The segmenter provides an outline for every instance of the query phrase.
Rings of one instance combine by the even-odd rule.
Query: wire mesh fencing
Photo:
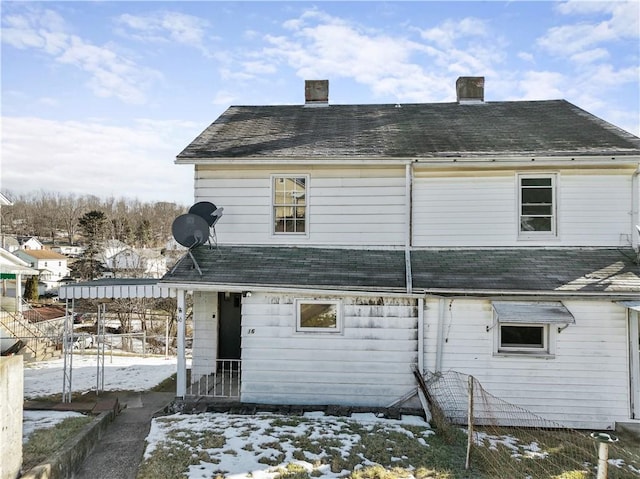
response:
[[[476,378],[454,371],[427,373],[424,378],[432,420],[437,432],[449,440],[467,441],[467,466],[493,479],[636,479],[640,477],[640,440],[610,442],[617,438],[612,434],[596,433],[575,430],[537,415],[532,412],[503,400],[487,392]],[[465,431],[461,435],[454,431]]]

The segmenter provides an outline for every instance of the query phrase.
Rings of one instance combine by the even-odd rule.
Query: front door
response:
[[[219,322],[219,330],[218,359],[241,359],[241,309],[242,295],[239,293],[219,293],[219,311],[220,315]]]

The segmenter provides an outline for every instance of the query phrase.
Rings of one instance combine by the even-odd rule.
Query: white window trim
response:
[[[316,300],[304,299],[300,298],[294,300],[295,332],[300,333],[311,333],[316,334],[320,333],[329,334],[340,334],[343,332],[342,305],[342,301],[338,299]],[[300,326],[301,319],[300,314],[300,304],[334,304],[336,307],[336,328],[305,327]]]
[[[542,172],[540,173],[516,173],[516,195],[517,199],[516,210],[516,217],[517,239],[522,240],[555,239],[559,239],[559,233],[558,229],[559,219],[559,197],[558,193],[559,185],[559,173]],[[551,231],[521,231],[522,191],[521,180],[527,178],[550,178],[552,191],[552,218]]]
[[[495,322],[493,344],[494,344],[493,353],[494,356],[513,356],[531,358],[538,358],[551,359],[555,358],[556,350],[556,335],[557,329],[554,324],[548,323],[527,323],[498,321],[497,318],[493,318]],[[501,347],[501,326],[524,327],[543,327],[543,348],[527,347]]]
[[[281,174],[274,173],[270,175],[270,227],[270,235],[274,238],[305,238],[309,238],[309,218],[310,214],[309,199],[309,182],[310,178],[308,174],[285,173]],[[274,197],[274,178],[305,178],[305,232],[275,232]]]

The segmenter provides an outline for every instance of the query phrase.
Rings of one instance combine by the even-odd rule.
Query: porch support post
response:
[[[15,282],[15,311],[19,314],[23,313],[22,296],[22,275],[17,272]]]
[[[186,395],[186,357],[185,350],[186,320],[186,290],[177,290],[177,364],[176,387],[176,397],[184,399]]]

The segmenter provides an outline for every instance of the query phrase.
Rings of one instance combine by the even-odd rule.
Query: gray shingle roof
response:
[[[525,248],[521,249],[418,251],[412,252],[412,268],[414,288],[529,291],[602,292],[627,292],[640,294],[640,266],[634,262],[637,254],[632,250],[578,248],[574,249],[556,249]]]
[[[207,245],[192,249],[192,254],[202,272],[201,276],[188,256],[183,258],[174,272],[170,272],[163,277],[163,281],[265,286],[313,289],[340,289],[376,291],[394,290],[403,291],[405,287],[404,253],[399,251],[361,250],[321,248],[276,247],[253,247],[227,246],[210,249]]]
[[[517,155],[536,156],[567,156],[596,155],[619,156],[640,153],[640,139],[563,100],[538,101],[488,102],[483,104],[465,105],[450,103],[387,105],[332,105],[327,107],[281,106],[231,106],[178,155],[178,161],[187,162],[198,159],[268,158],[285,159],[298,158],[317,159],[368,158],[380,159],[397,158],[471,157],[496,157]]]
[[[414,293],[429,290],[470,291],[584,292],[640,294],[640,267],[635,262],[634,250],[602,249],[563,249],[525,248],[519,249],[417,250],[411,252]],[[183,258],[176,269],[163,277],[162,282],[234,285],[241,287],[278,287],[308,289],[337,289],[349,291],[406,292],[404,251],[394,250],[336,249],[331,248],[226,246],[211,249],[204,245],[191,250],[203,274],[197,271],[189,257]]]

